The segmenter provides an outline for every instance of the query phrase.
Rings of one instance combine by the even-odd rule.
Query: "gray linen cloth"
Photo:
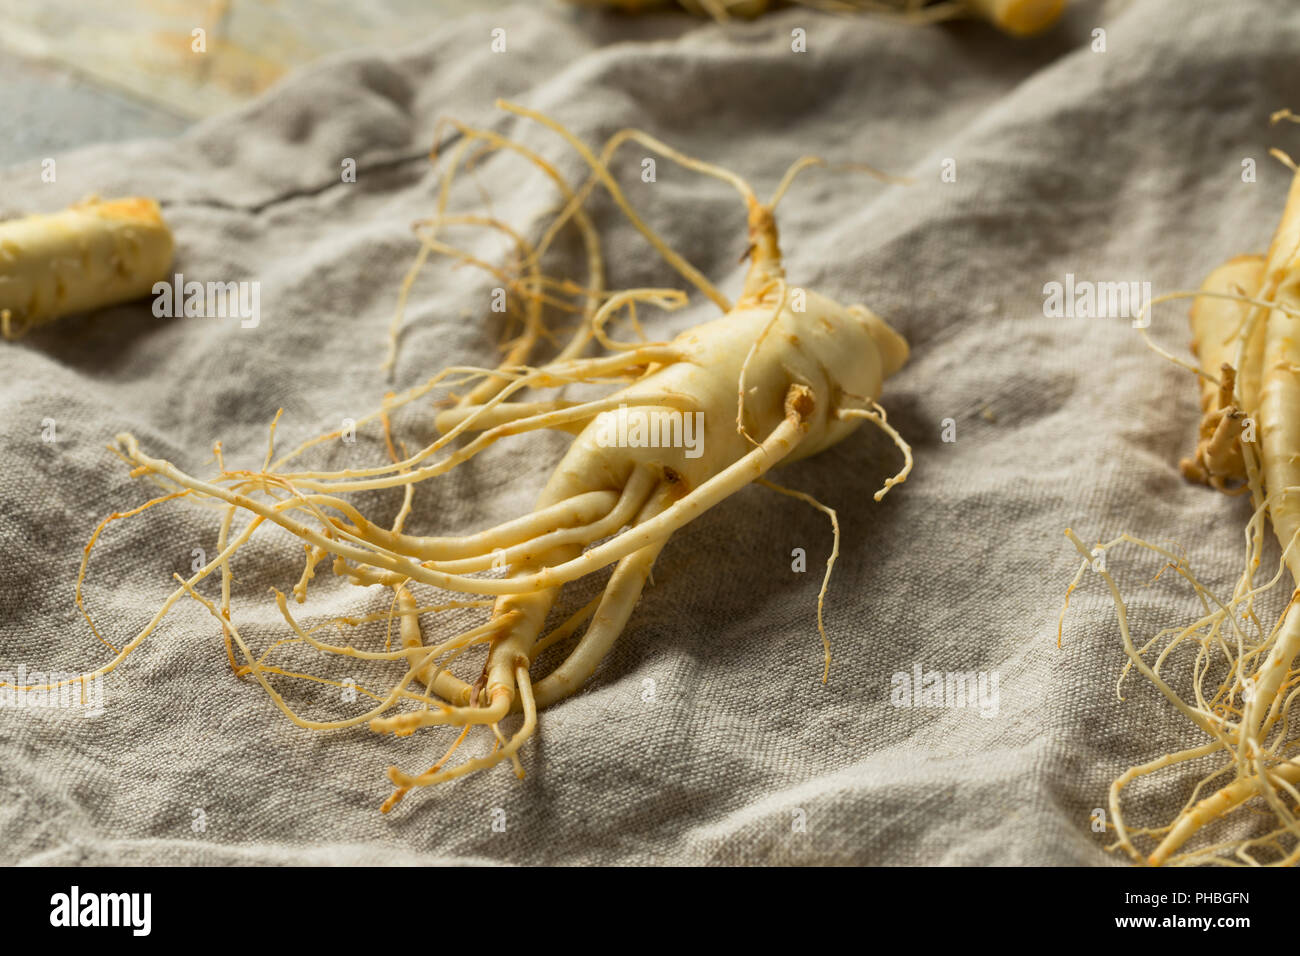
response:
[[[1115,861],[1089,823],[1116,774],[1197,738],[1150,685],[1130,678],[1121,704],[1114,687],[1123,659],[1111,603],[1094,576],[1075,597],[1059,651],[1056,616],[1079,559],[1061,532],[1069,525],[1091,542],[1125,530],[1185,546],[1210,585],[1228,583],[1248,503],[1184,484],[1175,465],[1192,441],[1197,402],[1192,380],[1145,349],[1128,319],[1046,317],[1043,285],[1066,279],[1150,282],[1154,292],[1192,287],[1223,258],[1265,247],[1281,209],[1289,173],[1265,154],[1298,134],[1266,125],[1271,110],[1298,104],[1300,20],[1289,2],[1076,4],[1053,33],[1020,43],[975,22],[926,29],[796,10],[726,27],[675,16],[630,20],[531,4],[459,20],[401,50],[342,56],[315,65],[239,111],[207,120],[175,140],[96,147],[58,156],[58,182],[43,184],[35,161],[0,173],[0,215],[53,210],[88,194],[157,196],[177,239],[176,270],[192,279],[260,282],[261,321],[154,317],[146,301],[60,321],[1,349],[0,670],[81,671],[109,660],[71,601],[79,554],[99,518],[143,503],[151,491],[103,447],[123,429],[194,474],[211,474],[210,446],[220,438],[230,467],[258,467],[277,407],[280,449],[375,409],[387,388],[409,388],[448,364],[493,364],[502,327],[488,307],[493,277],[435,260],[414,286],[394,382],[378,371],[399,284],[416,250],[410,224],[433,211],[437,173],[426,156],[443,115],[517,135],[578,182],[586,167],[555,135],[492,108],[499,95],[551,113],[591,144],[628,125],[745,175],[764,196],[800,154],[868,163],[917,181],[893,187],[847,171],[808,171],[778,210],[790,280],[882,314],[911,341],[912,357],[881,400],[916,452],[915,474],[877,505],[870,495],[900,462],[889,440],[872,428],[776,477],[838,509],[844,542],[825,610],[835,661],[824,687],[814,605],[831,534],[823,514],[759,487],[747,488],[673,537],[626,632],[582,692],[544,713],[518,781],[506,766],[410,796],[392,815],[379,815],[389,764],[422,771],[455,735],[444,727],[396,741],[361,728],[320,734],[292,726],[254,682],[231,675],[214,621],[188,598],[105,684],[102,716],[55,708],[0,708],[0,859],[12,863],[754,863],[1101,864]],[[85,600],[101,631],[118,646],[139,632],[200,551],[214,555],[219,514],[179,502],[109,526],[91,560]],[[743,271],[744,211],[728,187],[660,161],[654,184],[640,181],[640,148],[628,147],[613,164],[632,201],[681,253],[734,296]],[[511,442],[418,491],[409,531],[465,533],[526,511],[566,441],[543,433]],[[299,543],[276,530],[257,536],[235,561],[235,621],[259,649],[287,633],[267,589],[292,587],[302,563]],[[454,191],[456,209],[485,209],[536,239],[559,200],[541,175],[512,156],[494,156]],[[681,284],[601,193],[592,199],[614,286]],[[997,675],[996,709],[898,706],[890,693],[916,670]],[[1110,564],[1129,588],[1140,633],[1186,618],[1193,605],[1173,581],[1140,590],[1158,565],[1148,555],[1115,553]],[[342,584],[323,567],[303,621],[384,610],[384,595]],[[1174,776],[1143,791],[1133,819],[1155,823],[1177,809],[1193,778]],[[336,688],[277,683],[312,718],[359,713]],[[331,467],[360,467],[386,458],[374,429],[315,458]],[[715,313],[698,295],[678,314],[641,314],[650,335],[668,336]],[[1183,351],[1186,302],[1156,309],[1154,337]],[[426,400],[397,417],[397,435],[414,448],[433,431]],[[582,282],[582,254],[568,235],[547,265]],[[603,583],[599,575],[567,589],[555,618],[589,599]],[[473,624],[482,611],[425,619],[429,637]],[[366,687],[395,679],[389,664],[350,671]],[[382,518],[398,506],[392,492],[363,499]],[[501,245],[460,231],[469,249],[496,256]],[[377,625],[350,637],[373,648],[384,639]],[[289,647],[284,666],[320,663]],[[492,52],[492,29],[505,29],[506,52]],[[344,160],[356,160],[357,183],[342,182]],[[794,549],[806,549],[807,571],[792,571]],[[806,52],[792,51],[793,30],[806,30]]]

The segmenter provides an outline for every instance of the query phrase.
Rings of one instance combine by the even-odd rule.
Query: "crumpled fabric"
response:
[[[902,187],[838,169],[805,172],[777,211],[790,281],[878,312],[909,339],[913,355],[880,400],[916,454],[915,473],[876,504],[871,495],[901,464],[890,439],[871,427],[774,477],[836,508],[844,537],[825,607],[834,660],[825,686],[814,606],[832,536],[822,513],[759,487],[746,488],[672,537],[625,633],[581,693],[544,712],[518,781],[507,765],[411,796],[383,817],[387,766],[423,771],[456,735],[439,727],[399,740],[359,728],[318,734],[291,725],[253,681],[231,675],[216,622],[188,597],[104,684],[101,716],[66,708],[0,707],[0,859],[7,863],[780,864],[1102,864],[1119,862],[1090,824],[1113,779],[1128,767],[1197,741],[1196,732],[1140,677],[1115,688],[1124,659],[1110,599],[1094,575],[1075,592],[1058,650],[1058,612],[1081,558],[1062,534],[1070,526],[1091,543],[1125,531],[1183,546],[1211,586],[1231,582],[1249,505],[1182,482],[1176,460],[1192,448],[1197,409],[1193,380],[1146,349],[1128,319],[1046,316],[1043,286],[1066,279],[1149,282],[1155,292],[1192,288],[1221,260],[1267,246],[1290,174],[1266,153],[1297,134],[1266,125],[1269,112],[1296,102],[1300,21],[1287,3],[1155,1],[1075,5],[1052,33],[1018,42],[976,22],[922,28],[796,9],[725,26],[674,15],[624,19],[536,4],[459,19],[404,49],[338,56],[312,66],[233,114],[209,118],[175,139],[93,147],[60,156],[58,183],[42,185],[35,161],[0,172],[0,214],[55,210],[88,194],[156,196],[177,238],[176,270],[189,278],[260,282],[261,321],[155,317],[146,301],[61,320],[1,349],[0,670],[80,672],[108,661],[71,599],[81,550],[100,518],[144,503],[152,489],[104,448],[122,430],[193,474],[208,475],[216,439],[230,467],[259,467],[276,409],[281,450],[378,408],[385,390],[410,388],[449,364],[494,364],[503,326],[487,305],[493,276],[433,260],[413,287],[393,381],[379,370],[399,286],[417,250],[411,223],[434,211],[438,169],[428,158],[440,116],[516,135],[579,183],[587,169],[554,134],[492,108],[499,95],[552,114],[592,145],[628,125],[744,176],[765,196],[801,154],[865,163],[915,181]],[[215,555],[219,512],[174,502],[108,526],[90,560],[85,603],[104,637],[119,646],[139,632],[198,555]],[[654,183],[642,181],[639,147],[625,147],[613,165],[632,202],[678,251],[733,296],[743,275],[744,209],[726,185],[659,161]],[[507,443],[416,493],[410,532],[469,533],[528,510],[567,439],[543,433]],[[235,558],[235,622],[259,649],[287,634],[268,588],[290,589],[302,568],[301,544],[268,530]],[[452,193],[457,210],[484,209],[536,239],[560,201],[541,173],[505,155],[487,157]],[[589,206],[603,239],[611,286],[684,285],[599,192]],[[1110,556],[1142,634],[1188,618],[1192,597],[1136,550]],[[996,676],[996,707],[901,706],[897,688],[917,670]],[[386,595],[336,582],[324,566],[301,620],[384,611]],[[1142,790],[1130,821],[1163,823],[1187,798],[1194,775],[1173,775]],[[311,717],[360,712],[327,687],[276,683]],[[387,459],[375,428],[313,460],[357,468]],[[717,312],[697,294],[680,313],[641,312],[648,335],[667,337]],[[1186,302],[1154,309],[1153,337],[1183,355]],[[434,432],[429,400],[396,416],[396,435],[415,449]],[[582,251],[567,233],[552,269],[583,282]],[[603,583],[599,575],[566,589],[553,621],[585,603]],[[473,610],[425,620],[427,638],[479,620]],[[392,666],[355,672],[380,687],[396,680]],[[467,249],[501,252],[488,237],[461,231]],[[378,493],[366,505],[391,517],[397,500]],[[506,53],[490,48],[496,27],[506,29]]]

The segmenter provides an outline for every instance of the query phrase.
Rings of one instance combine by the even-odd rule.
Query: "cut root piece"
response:
[[[156,201],[140,197],[106,201],[89,199],[61,212],[0,222],[0,333],[6,339],[17,339],[34,327],[74,313],[94,310],[149,295],[154,284],[169,277],[174,242]]]

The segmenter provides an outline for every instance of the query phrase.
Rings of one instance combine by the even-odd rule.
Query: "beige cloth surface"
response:
[[[1197,402],[1191,381],[1145,349],[1126,319],[1045,318],[1042,286],[1071,274],[1094,281],[1149,281],[1155,291],[1193,287],[1220,260],[1267,245],[1289,177],[1265,152],[1295,135],[1266,125],[1271,110],[1296,103],[1300,21],[1290,3],[1153,1],[1104,7],[1080,2],[1051,35],[1018,43],[975,23],[923,29],[796,10],[725,28],[684,18],[604,19],[539,4],[456,21],[403,50],[335,58],[292,78],[245,109],[209,120],[177,139],[93,148],[61,156],[53,186],[33,162],[0,173],[0,215],[55,209],[88,193],[156,195],[177,237],[177,269],[189,278],[260,281],[262,318],[255,330],[224,319],[155,319],[144,302],[60,322],[1,350],[0,669],[80,671],[108,660],[71,602],[78,557],[97,521],[150,495],[103,446],[127,429],[149,450],[203,475],[216,438],[231,465],[257,466],[277,407],[281,448],[373,410],[389,385],[378,370],[398,286],[415,250],[410,224],[433,209],[436,172],[425,158],[442,115],[517,134],[578,181],[581,161],[550,133],[491,109],[499,94],[552,113],[591,144],[630,124],[748,177],[764,195],[800,154],[866,162],[918,180],[898,188],[846,173],[808,172],[778,212],[791,281],[876,310],[911,340],[912,358],[881,400],[917,452],[914,476],[877,505],[870,495],[898,464],[889,440],[871,429],[777,477],[838,509],[845,537],[825,612],[835,660],[825,687],[813,608],[831,536],[822,514],[760,488],[748,488],[673,537],[625,634],[582,693],[544,713],[519,782],[506,766],[421,793],[381,817],[387,765],[422,770],[455,735],[443,728],[395,741],[359,728],[319,735],[290,725],[254,683],[231,676],[214,622],[188,599],[104,684],[104,714],[0,707],[0,859],[10,863],[786,863],[1097,864],[1111,861],[1088,819],[1118,772],[1195,739],[1153,689],[1134,679],[1115,700],[1122,655],[1112,607],[1095,579],[1076,598],[1058,651],[1056,617],[1077,561],[1063,528],[1097,539],[1126,530],[1181,543],[1198,566],[1228,573],[1247,505],[1183,483],[1175,464],[1192,439]],[[174,503],[108,528],[90,563],[86,601],[103,633],[120,645],[144,625],[200,549],[215,554],[218,514]],[[743,211],[726,186],[660,162],[656,184],[641,183],[635,147],[614,164],[633,201],[687,258],[734,295],[745,241]],[[494,279],[437,261],[414,288],[394,388],[410,387],[449,363],[491,363],[500,330],[485,307]],[[416,493],[412,532],[465,532],[526,511],[565,442],[550,434],[512,443]],[[262,648],[285,631],[266,589],[296,582],[302,549],[285,534],[258,536],[236,561],[236,621]],[[891,675],[923,670],[997,672],[998,713],[893,706]],[[536,238],[557,199],[539,175],[506,156],[479,167],[494,213]],[[679,283],[602,194],[592,204],[615,286]],[[1174,584],[1136,589],[1156,569],[1140,555],[1116,556],[1142,628],[1176,622],[1191,606]],[[384,598],[322,577],[303,619],[379,610]],[[323,458],[336,468],[382,461],[382,445],[369,433]],[[336,693],[280,685],[313,717],[352,712]],[[698,295],[683,313],[642,317],[661,336],[714,314]],[[1136,815],[1152,821],[1186,797],[1188,779],[1166,781]],[[1156,338],[1185,348],[1185,303],[1156,311]],[[433,429],[426,402],[398,422],[412,448]],[[602,583],[594,578],[567,591],[559,611],[579,607]],[[469,178],[455,194],[461,209],[481,202]],[[570,243],[559,263],[581,279],[581,257]],[[425,626],[430,635],[475,618],[471,612]],[[792,549],[807,549],[808,572],[791,572]],[[356,159],[358,182],[340,182],[343,159]],[[506,29],[507,53],[490,51],[494,27]],[[807,53],[791,52],[793,29],[807,30]],[[1258,182],[1241,181],[1245,158],[1257,162]]]

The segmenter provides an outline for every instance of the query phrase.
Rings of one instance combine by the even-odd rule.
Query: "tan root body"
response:
[[[1128,771],[1111,787],[1110,808],[1118,845],[1140,863],[1290,865],[1300,859],[1300,732],[1292,718],[1292,707],[1300,691],[1300,600],[1279,601],[1273,589],[1300,581],[1300,335],[1300,179],[1296,177],[1267,257],[1239,256],[1214,269],[1197,293],[1174,293],[1155,300],[1192,297],[1191,324],[1198,369],[1155,346],[1156,351],[1200,375],[1202,416],[1195,453],[1180,464],[1185,478],[1233,494],[1249,494],[1254,508],[1243,539],[1243,569],[1230,595],[1217,596],[1199,581],[1185,555],[1126,534],[1092,549],[1066,531],[1085,559],[1071,591],[1090,567],[1100,571],[1115,601],[1129,666],[1146,676],[1206,737],[1206,742],[1164,756]],[[1191,584],[1201,609],[1197,618],[1184,626],[1164,629],[1139,646],[1130,633],[1127,610],[1116,581],[1097,558],[1122,543],[1156,552],[1175,573]],[[1194,767],[1211,767],[1175,818],[1162,826],[1133,828],[1125,823],[1120,792],[1140,778],[1170,768],[1186,773]],[[1192,695],[1179,694],[1164,674],[1177,659],[1192,672]],[[1259,580],[1269,522],[1282,556],[1265,580]],[[1272,821],[1260,833],[1259,820]],[[1275,607],[1264,610],[1266,595]]]
[[[577,190],[530,148],[490,131],[458,126],[435,216],[417,225],[422,251],[402,290],[401,303],[431,250],[487,270],[510,290],[510,313],[521,328],[498,369],[454,367],[386,401],[379,411],[356,422],[359,429],[381,427],[390,460],[362,468],[312,471],[295,461],[339,435],[320,435],[277,459],[272,444],[259,468],[230,469],[218,445],[216,474],[203,479],[144,451],[132,435],[119,435],[118,450],[135,472],[163,488],[161,498],[100,524],[91,543],[114,521],[179,498],[217,508],[219,554],[177,588],[147,626],[86,679],[111,671],[188,595],[219,622],[234,673],[258,681],[276,706],[303,728],[332,729],[368,724],[374,732],[404,736],[441,724],[461,728],[448,750],[419,774],[389,768],[395,791],[382,808],[389,811],[410,791],[509,761],[522,776],[519,750],[537,728],[537,711],[570,695],[588,679],[625,628],[658,556],[674,532],[783,463],[806,457],[848,437],[866,419],[885,431],[904,453],[905,465],[880,493],[907,477],[912,455],[877,403],[885,379],[905,364],[908,345],[885,322],[860,305],[850,308],[787,282],[780,255],[772,209],[806,159],[797,164],[765,205],[739,176],[682,155],[640,131],[622,130],[597,154],[543,114],[501,105],[558,133],[585,160],[592,177]],[[640,220],[607,168],[615,148],[630,139],[735,187],[746,201],[751,261],[738,302],[732,303]],[[422,483],[445,474],[501,440],[540,429],[553,429],[575,436],[528,514],[466,537],[427,536],[405,529],[420,513],[412,498]],[[389,610],[307,626],[292,612],[285,590],[274,596],[288,633],[258,653],[232,605],[233,560],[255,532],[272,524],[298,538],[306,563],[290,593],[300,605],[324,569],[358,586],[390,591]],[[678,308],[687,297],[678,289],[605,290],[599,240],[582,204],[595,187],[603,187],[662,257],[724,313],[667,341],[622,340],[609,327],[621,315],[638,332],[637,307]],[[534,242],[488,216],[450,213],[450,181],[488,153],[504,151],[522,157],[545,173],[558,190],[562,209],[541,239]],[[399,679],[384,691],[358,686],[367,707],[343,719],[315,720],[296,713],[285,697],[297,681],[342,685],[271,660],[291,648],[364,664],[388,662]],[[441,388],[465,388],[444,400],[435,436],[415,452],[394,439],[393,414]],[[582,243],[588,270],[585,284],[545,276],[540,265],[553,238],[571,224]],[[503,267],[470,258],[444,238],[446,231],[469,227],[489,229],[506,239],[515,257]],[[549,632],[545,626],[564,585],[611,568],[603,593]],[[436,613],[466,613],[490,604],[488,619],[451,636],[427,641],[421,620]],[[526,365],[534,346],[553,337],[543,318],[556,313],[577,318],[576,330],[551,361]],[[376,492],[401,494],[396,518],[381,524],[364,516],[351,496]],[[526,397],[529,392],[601,383],[614,386],[604,398]],[[492,750],[453,764],[450,759],[475,727],[489,727]],[[481,647],[487,652],[476,676],[452,673],[460,658]],[[386,366],[394,368],[403,324],[399,306]],[[822,615],[825,581],[816,608],[826,668],[831,660]],[[836,513],[805,494],[777,488],[828,513],[838,541]],[[381,647],[362,635],[385,623],[390,637]],[[544,674],[538,658],[554,647],[559,658]],[[204,596],[205,581],[219,576],[219,597]],[[511,735],[500,726],[515,713],[523,719]],[[350,639],[331,642],[320,632],[331,627]],[[583,354],[594,341],[605,347],[595,358]],[[687,419],[701,430],[687,441]],[[667,440],[632,441],[646,432]],[[400,647],[390,646],[395,618]]]
[[[173,240],[155,200],[133,198],[108,201],[88,200],[58,213],[0,222],[0,333],[7,339],[17,339],[33,327],[70,314],[97,309],[149,295],[155,283],[166,278],[172,261]]]

